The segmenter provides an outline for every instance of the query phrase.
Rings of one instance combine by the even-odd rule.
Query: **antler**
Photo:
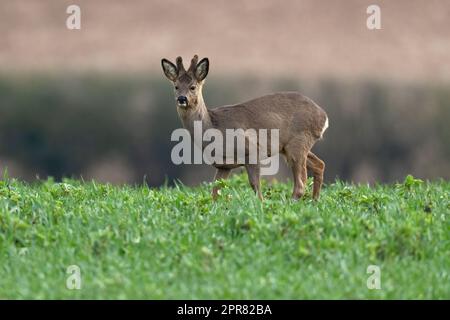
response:
[[[178,71],[179,74],[184,73],[187,71],[185,70],[183,65],[182,58],[181,56],[180,56],[176,58],[176,62]]]
[[[195,71],[195,69],[197,65],[198,59],[198,55],[194,55],[194,56],[191,61],[191,64],[187,72],[189,73],[190,72],[194,73]]]

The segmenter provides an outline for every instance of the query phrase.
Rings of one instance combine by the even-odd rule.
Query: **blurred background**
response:
[[[160,59],[165,57],[172,61],[180,54],[187,62],[195,54],[209,57],[211,64],[204,91],[208,107],[241,102],[270,92],[296,90],[311,98],[326,110],[330,119],[330,128],[313,150],[327,163],[326,180],[343,179],[359,183],[390,182],[402,179],[407,173],[425,179],[450,178],[450,27],[450,2],[446,0],[413,0],[379,1],[247,0],[241,1],[207,0],[124,1],[116,0],[1,0],[0,8],[0,172],[7,168],[10,176],[30,181],[51,176],[58,180],[65,176],[114,183],[147,183],[153,187],[179,179],[190,186],[213,178],[214,168],[202,165],[173,165],[170,159],[170,150],[177,143],[169,141],[172,130],[181,127],[176,111],[171,83],[161,74]],[[381,7],[381,30],[370,30],[366,27],[367,7],[375,3]],[[81,30],[68,30],[66,7],[75,3],[81,7]],[[285,179],[289,174],[284,165],[278,178]]]

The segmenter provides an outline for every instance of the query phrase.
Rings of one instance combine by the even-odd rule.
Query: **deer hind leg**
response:
[[[227,179],[229,176],[231,172],[231,169],[222,169],[218,168],[215,175],[214,180],[215,181],[222,179]],[[220,188],[219,186],[214,186],[212,192],[213,201],[214,200],[216,200],[218,195],[218,190],[219,192]]]
[[[304,147],[304,143],[300,141],[295,144],[288,145],[285,149],[286,157],[288,162],[291,167],[293,174],[294,186],[292,196],[292,198],[296,200],[300,198],[304,195],[305,191],[307,175],[307,167],[306,169],[308,149]]]
[[[307,166],[313,173],[313,177],[314,181],[313,186],[313,197],[316,201],[318,199],[323,181],[323,176],[325,168],[325,163],[313,153],[309,152],[307,156]]]
[[[260,188],[260,168],[259,164],[249,164],[245,166],[248,176],[249,182],[252,188],[255,192],[260,200],[263,200],[262,194]]]
[[[292,163],[292,169],[294,182],[294,186],[292,196],[293,199],[296,200],[300,199],[304,194],[306,185],[303,181],[306,181],[306,157],[301,157],[304,159],[299,159],[299,160]]]

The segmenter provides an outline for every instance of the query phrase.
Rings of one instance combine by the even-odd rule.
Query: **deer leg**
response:
[[[305,181],[306,177],[306,157],[302,157],[296,161],[292,162],[292,167],[294,183],[294,187],[292,197],[295,201],[299,199],[304,195],[305,189],[305,183],[302,181]]]
[[[323,181],[323,176],[325,168],[325,163],[313,153],[309,151],[307,158],[307,165],[309,169],[313,172],[313,177],[314,181],[313,186],[313,197],[316,201],[318,199]]]
[[[302,184],[303,182],[305,189],[307,185],[307,180],[308,174],[307,176],[308,169],[312,170],[308,165],[308,163],[305,159],[305,170],[302,170],[301,172],[301,176]]]
[[[218,168],[215,175],[214,180],[215,181],[222,179],[227,179],[229,176],[231,172],[231,169],[222,169]],[[212,194],[213,200],[216,200],[218,195],[218,191],[220,190],[220,187],[216,185],[216,186],[213,187]]]
[[[260,168],[259,164],[251,165],[249,164],[245,166],[248,176],[249,182],[252,188],[255,192],[260,200],[263,200],[262,194],[260,188]]]
[[[291,141],[284,148],[287,161],[291,168],[292,169],[294,185],[292,196],[293,199],[296,200],[302,197],[305,191],[306,182],[307,176],[307,170],[306,166],[308,153],[311,147],[308,138],[304,136],[301,136],[296,139]]]

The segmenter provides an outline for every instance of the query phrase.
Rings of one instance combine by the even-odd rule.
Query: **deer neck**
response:
[[[201,121],[202,125],[202,130],[204,131],[212,127],[210,115],[202,96],[200,95],[197,101],[197,106],[193,107],[186,109],[186,110],[178,108],[178,112],[181,120],[183,124],[183,127],[189,131],[192,138],[194,135],[194,125],[195,121]]]

